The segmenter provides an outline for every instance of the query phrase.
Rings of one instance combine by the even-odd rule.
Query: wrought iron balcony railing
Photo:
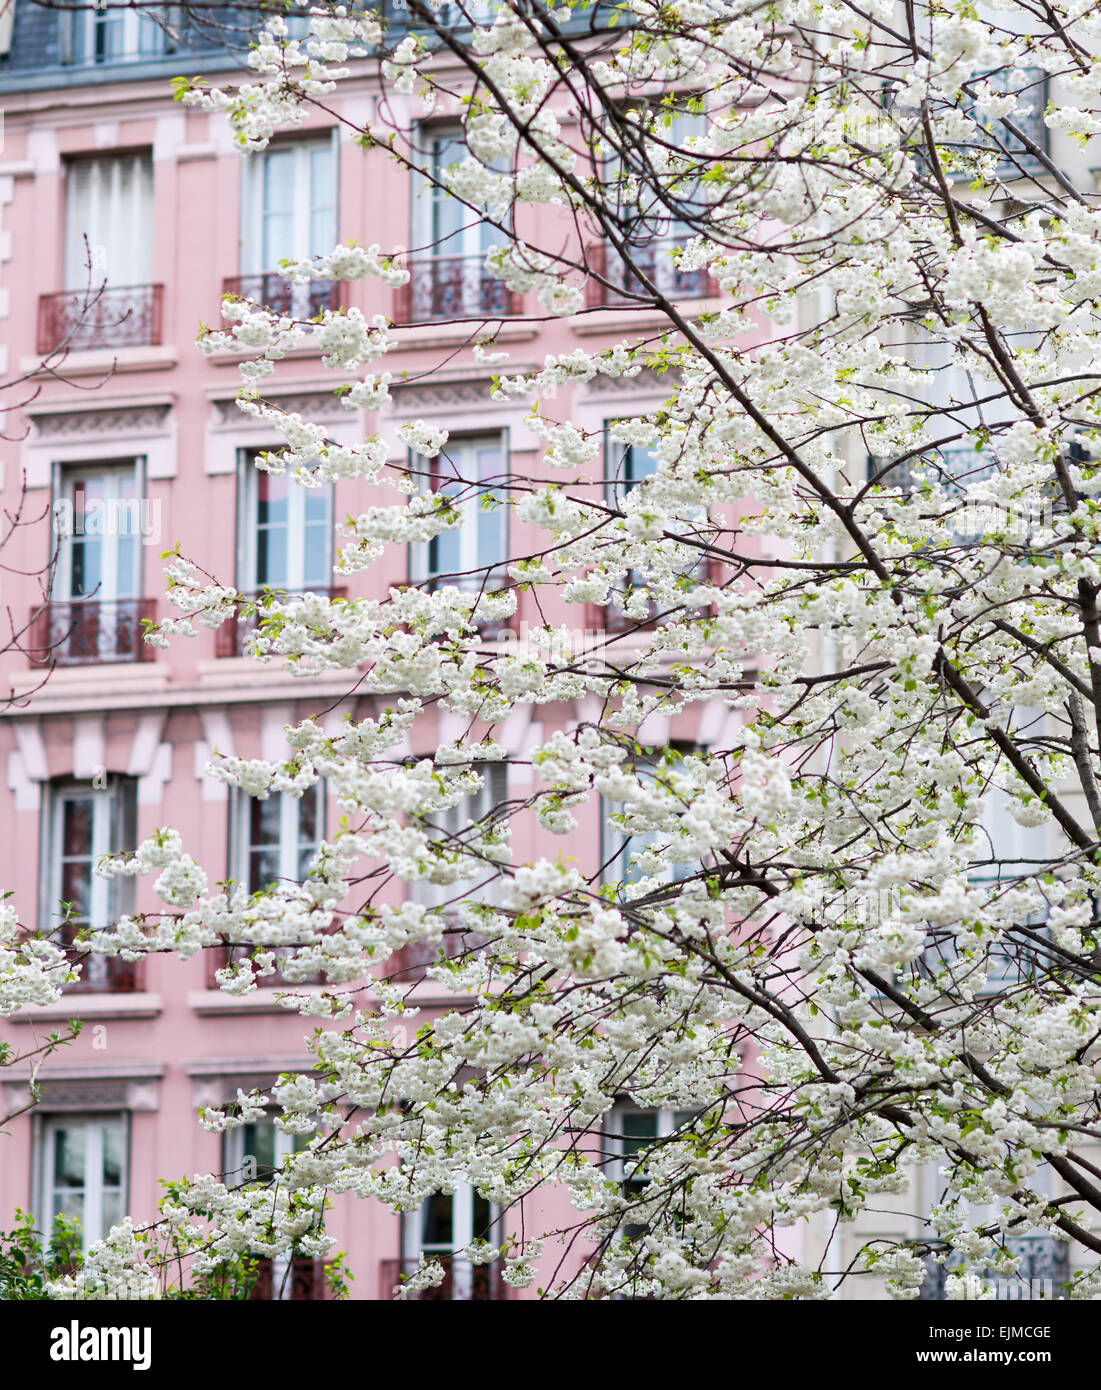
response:
[[[215,653],[218,658],[238,657],[245,654],[249,636],[255,632],[264,615],[262,611],[248,616],[237,615],[229,619],[217,629],[215,639]],[[280,599],[297,597],[308,591],[331,599],[340,599],[347,596],[347,588],[314,586],[307,590],[291,592],[280,590],[258,591],[243,596],[253,601],[261,599],[264,592],[272,592]]]
[[[97,291],[69,291],[40,296],[38,304],[37,351],[43,355],[63,346],[74,350],[158,345],[162,342],[164,285],[106,286]]]
[[[681,270],[670,253],[681,243],[674,240],[656,240],[650,244],[630,251],[632,258],[638,269],[659,292],[674,300],[683,300],[710,297],[718,293],[717,284],[705,269]],[[586,248],[585,259],[590,275],[586,288],[586,301],[589,308],[616,307],[639,302],[645,308],[645,297],[650,293],[639,276],[604,242],[595,242]]]
[[[292,285],[277,272],[268,272],[254,275],[227,278],[223,280],[223,294],[234,295],[282,315],[299,319],[312,319],[325,311],[340,308],[342,282],[323,280],[313,281],[301,286]]]
[[[1017,1273],[1011,1276],[994,1278],[983,1276],[998,1300],[1025,1301],[1053,1300],[1060,1298],[1070,1277],[1068,1245],[1042,1233],[1006,1238],[1005,1247],[1011,1255],[1020,1259]],[[940,1301],[946,1298],[946,1283],[949,1276],[958,1270],[962,1260],[950,1255],[944,1264],[939,1264],[931,1254],[925,1261],[926,1272],[918,1297],[921,1301]]]
[[[503,318],[518,316],[522,311],[522,299],[489,273],[481,256],[417,256],[407,262],[411,280],[395,291],[393,323],[405,326],[435,322],[441,319],[474,317],[482,315]]]
[[[143,641],[143,620],[152,620],[155,612],[155,599],[136,598],[111,600],[76,600],[65,602],[50,602],[32,611],[28,642],[28,649],[32,664],[73,666],[153,660],[155,650]]]
[[[412,1297],[417,1301],[484,1301],[501,1300],[508,1297],[509,1290],[501,1278],[501,1266],[497,1263],[476,1266],[446,1255],[438,1257],[446,1272],[442,1283],[437,1287],[423,1290]],[[403,1275],[407,1278],[416,1272],[420,1262],[415,1259],[391,1259],[380,1261],[379,1301],[391,1301]]]

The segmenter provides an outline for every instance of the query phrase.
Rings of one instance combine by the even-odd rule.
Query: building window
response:
[[[261,893],[276,883],[304,883],[324,835],[325,784],[317,782],[298,798],[286,793],[273,793],[263,800],[238,792],[231,799],[229,875],[244,886],[250,894]],[[313,983],[320,977],[312,973],[304,977],[287,975],[288,963],[296,954],[297,947],[292,945],[276,948],[276,972],[256,978],[258,986]],[[232,945],[214,959],[214,968],[250,958],[251,947]]]
[[[103,930],[133,909],[134,878],[127,877],[106,879],[93,872],[99,858],[137,848],[137,779],[112,776],[104,788],[92,788],[88,784],[54,786],[47,805],[47,823],[43,841],[43,874],[46,896],[44,916],[48,933],[83,959],[78,989],[101,991],[132,990],[137,987],[137,966],[116,956],[86,954],[75,940],[84,928],[92,932]]]
[[[292,1155],[308,1148],[313,1135],[289,1134],[278,1128],[270,1116],[225,1132],[223,1143],[223,1181],[231,1188],[254,1184],[267,1186],[277,1179],[284,1161]],[[256,1279],[249,1296],[254,1301],[303,1301],[321,1299],[324,1295],[324,1273],[322,1261],[283,1255],[273,1259],[260,1257],[257,1262]]]
[[[242,794],[235,799],[238,844],[233,875],[247,886],[249,893],[259,892],[278,881],[303,882],[308,875],[310,865],[323,837],[324,801],[322,783],[318,781],[298,798],[286,793],[273,793],[263,800]]]
[[[151,155],[147,152],[74,159],[66,164],[64,291],[42,295],[39,300],[38,350],[44,354],[62,346],[76,349],[154,345],[162,342],[163,286],[153,284],[153,176]]]
[[[50,602],[36,610],[30,645],[37,661],[74,665],[149,659],[153,651],[143,641],[143,619],[152,619],[155,603],[142,598],[142,539],[145,523],[145,501],[142,497],[141,469],[133,462],[59,469],[55,483],[54,520],[59,541],[55,584]]]
[[[627,443],[615,437],[612,430],[617,421],[607,420],[604,427],[604,461],[605,499],[609,507],[622,509],[629,495],[658,472],[658,459],[654,445],[646,443]],[[603,608],[589,614],[588,626],[603,627],[614,632],[653,624],[662,614],[662,604],[647,595],[642,608],[629,604],[632,596],[638,597],[637,591],[647,587],[647,576],[640,570],[630,569],[619,587],[610,592],[610,602]],[[691,545],[686,552],[684,566],[677,586],[709,583],[718,566],[712,564],[706,551]],[[701,530],[703,542],[713,538],[709,533],[706,510],[701,507],[692,512],[681,511],[681,520],[669,519],[668,528],[690,540],[697,527]],[[628,616],[628,604],[636,616]]]
[[[640,297],[643,303],[653,292],[643,284],[643,275],[658,293],[674,299],[698,298],[716,292],[706,268],[681,270],[678,263],[679,251],[697,234],[703,219],[706,186],[701,177],[711,163],[708,155],[700,155],[697,162],[685,147],[691,139],[707,136],[708,124],[705,113],[689,109],[687,99],[680,109],[635,102],[632,108],[652,119],[646,143],[650,166],[640,184],[638,174],[643,162],[636,152],[626,162],[616,149],[608,156],[603,175],[609,188],[619,188],[620,215],[627,230],[626,247],[638,274],[610,247],[601,242],[586,248],[586,259],[595,276],[589,283],[590,307],[624,305]],[[664,173],[664,161],[674,150],[683,151],[679,161],[686,171],[675,175]],[[616,134],[609,139],[632,148],[634,139]],[[687,218],[675,216],[678,202]]]
[[[332,585],[333,495],[330,485],[310,489],[286,477],[255,467],[258,450],[242,450],[238,470],[238,539],[237,586],[241,593],[258,598],[266,587],[291,595],[309,592],[334,598],[343,594]],[[256,630],[258,616],[237,616],[220,627],[216,638],[218,656],[238,656],[244,653],[249,635]]]
[[[39,1180],[41,1184],[43,1219],[49,1226],[59,1214],[79,1223],[84,1252],[95,1241],[105,1238],[112,1225],[120,1223],[126,1210],[128,1173],[128,1117],[119,1113],[89,1116],[64,1116],[43,1118],[41,1123]]]
[[[458,523],[426,543],[414,547],[414,582],[434,588],[449,584],[468,591],[495,590],[505,579],[504,566],[508,558],[506,491],[502,484],[507,483],[507,454],[500,436],[477,440],[451,440],[436,458],[422,462],[418,457],[416,466],[426,468],[427,477],[422,473],[422,489],[442,499]]]
[[[88,259],[90,254],[93,287],[105,280],[109,286],[146,285],[152,278],[153,232],[153,170],[150,152],[74,159],[66,166],[66,290],[82,290],[89,281]]]
[[[482,785],[478,791],[464,795],[454,806],[433,815],[426,825],[430,837],[441,846],[460,851],[472,841],[476,827],[481,828],[495,809],[503,806],[507,798],[507,765],[503,763],[472,763],[472,770],[482,777]],[[399,981],[414,982],[424,978],[426,969],[440,959],[441,953],[455,958],[484,944],[484,938],[458,930],[446,932],[441,942],[414,942],[403,947],[390,958],[387,974]],[[498,880],[492,865],[483,862],[475,871],[477,876],[456,883],[440,884],[424,879],[413,880],[409,885],[409,895],[412,901],[432,910],[446,909],[447,904],[470,893],[472,883],[477,885],[477,901],[493,902]],[[461,857],[474,870],[476,861],[468,854]]]
[[[694,1112],[685,1110],[647,1109],[620,1102],[606,1115],[604,1135],[604,1157],[606,1170],[613,1179],[621,1184],[624,1197],[630,1202],[642,1198],[650,1179],[645,1170],[646,1155],[654,1146],[678,1133],[695,1118]],[[644,1225],[627,1223],[622,1232],[629,1238],[635,1238],[645,1230]]]
[[[117,0],[103,0],[80,10],[73,5],[74,13],[63,18],[64,61],[75,66],[105,65],[140,59],[156,58],[172,50],[174,46],[162,24],[142,10],[125,6]],[[161,10],[170,11],[171,7],[161,6]]]
[[[447,181],[448,170],[470,156],[460,129],[425,125],[419,132],[416,153],[428,175],[414,184],[412,223],[414,245],[423,248],[405,259],[412,278],[396,295],[395,322],[404,324],[481,315],[512,316],[520,311],[519,297],[510,292],[502,281],[492,276],[485,266],[485,255],[501,236],[487,220],[450,193]]]
[[[291,287],[277,272],[281,261],[306,259],[331,252],[336,241],[336,192],[335,151],[332,135],[323,138],[272,143],[267,151],[250,154],[245,160],[240,243],[240,277],[225,283],[225,290],[299,318],[310,318],[337,305],[336,287],[329,280]]]
[[[423,1301],[483,1301],[505,1297],[497,1264],[473,1265],[464,1251],[476,1240],[494,1244],[500,1243],[499,1217],[493,1206],[468,1183],[458,1182],[453,1194],[436,1193],[427,1198],[416,1211],[404,1216],[402,1226],[402,1257],[400,1262],[383,1261],[381,1298],[390,1299],[399,1274],[408,1276],[418,1268],[422,1258],[439,1262],[445,1269],[443,1282],[436,1288],[426,1290],[418,1296]]]
[[[646,828],[646,811],[636,803],[630,804],[601,797],[601,859],[604,883],[630,885],[648,877],[663,881],[678,881],[693,876],[701,866],[700,861],[687,863],[672,859],[670,852],[675,842],[667,831]],[[658,794],[670,799],[674,794],[659,785],[660,772],[675,768],[677,761],[700,751],[695,744],[674,741],[665,749],[644,750],[629,763],[620,765],[633,771],[642,785]],[[659,853],[661,865],[656,867],[639,862],[646,853]],[[676,802],[676,809],[683,812],[689,808]]]
[[[267,586],[291,593],[329,591],[332,569],[332,487],[305,487],[285,475],[272,473],[255,466],[256,450],[245,452],[241,467],[241,510],[243,518],[239,560],[239,588],[255,594]]]

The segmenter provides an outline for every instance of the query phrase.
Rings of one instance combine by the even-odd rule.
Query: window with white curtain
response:
[[[174,6],[136,8],[123,4],[118,0],[106,0],[101,4],[79,4],[79,0],[74,0],[73,13],[63,17],[62,41],[64,61],[75,66],[105,65],[145,58],[156,58],[170,51],[174,44],[162,23],[172,23]],[[161,23],[147,12],[151,8],[159,8]]]
[[[91,262],[91,284],[94,289],[106,282],[108,288],[146,286],[153,280],[153,173],[151,153],[142,152],[72,159],[66,167],[65,289],[81,290],[89,286],[89,255]]]
[[[300,259],[330,252],[335,242],[336,200],[334,145],[332,136],[272,143],[267,150],[245,156],[245,182],[241,236],[241,274],[253,275],[276,270],[282,259]]]
[[[127,1116],[121,1113],[86,1115],[62,1115],[42,1118],[39,1133],[38,1180],[40,1195],[41,1220],[48,1228],[59,1214],[79,1223],[83,1250],[106,1236],[111,1226],[122,1221],[127,1204],[129,1134]]]

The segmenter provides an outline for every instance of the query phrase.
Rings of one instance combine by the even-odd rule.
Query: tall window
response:
[[[223,1146],[223,1180],[230,1188],[248,1184],[268,1185],[276,1178],[285,1159],[309,1147],[311,1135],[291,1135],[277,1128],[271,1117],[264,1118],[225,1132]],[[259,1259],[256,1282],[251,1292],[252,1300],[296,1301],[317,1299],[323,1297],[323,1274],[320,1261],[283,1255],[273,1259]]]
[[[103,856],[137,848],[137,812],[136,779],[113,776],[104,789],[72,784],[55,787],[48,802],[46,834],[42,838],[46,927],[62,944],[71,945],[80,929],[103,930],[132,908],[134,880],[130,878],[106,879],[94,873],[95,863]],[[135,988],[136,966],[113,956],[89,955],[84,957],[79,988],[102,990]]]
[[[609,507],[622,508],[629,494],[657,472],[658,460],[654,445],[623,442],[612,435],[611,427],[616,421],[605,421],[604,442],[605,498]],[[633,592],[647,586],[646,573],[632,568],[626,575],[622,588],[612,590],[604,616],[604,625],[612,631],[654,622],[660,615],[663,606],[653,598],[647,598],[644,616],[629,617],[623,608]],[[686,550],[680,583],[707,583],[711,570],[707,555],[689,544]],[[702,526],[706,540],[706,510],[700,506],[692,511],[682,511],[678,520],[670,519],[667,527],[690,541],[697,526]]]
[[[303,259],[331,252],[336,238],[336,184],[334,147],[331,135],[322,138],[273,143],[266,152],[250,154],[245,165],[240,246],[241,279],[229,285],[245,297],[263,302],[278,311],[308,318],[336,304],[333,287],[327,280],[293,288],[276,273],[282,260]]]
[[[507,315],[517,312],[514,299],[502,281],[494,278],[485,268],[485,254],[501,237],[482,215],[449,192],[447,172],[469,156],[460,129],[429,125],[421,128],[417,149],[427,175],[414,185],[413,240],[418,249],[408,260],[412,278],[399,300],[398,315],[399,322],[416,322],[443,317],[484,314]]]
[[[506,493],[501,484],[507,480],[507,457],[500,436],[479,440],[451,440],[437,458],[425,461],[429,476],[424,481],[425,490],[445,499],[458,522],[426,544],[414,547],[415,581],[434,587],[444,584],[477,591],[496,588],[508,557]]]
[[[122,6],[118,0],[105,1],[104,5],[78,9],[74,3],[74,13],[63,18],[64,61],[74,65],[109,64],[140,58],[155,58],[170,50],[173,46],[163,27],[141,10]],[[167,14],[172,9],[168,6],[160,6]]]
[[[605,1119],[605,1151],[606,1169],[621,1185],[624,1197],[633,1201],[643,1195],[650,1179],[645,1170],[646,1151],[675,1134],[693,1119],[693,1112],[640,1108],[620,1101]],[[623,1228],[625,1236],[634,1237],[642,1233],[644,1226],[628,1223]]]
[[[609,141],[625,150],[616,149],[608,156],[605,177],[616,198],[627,229],[627,243],[631,260],[660,293],[691,299],[711,292],[711,283],[705,270],[679,270],[675,253],[696,234],[692,222],[700,222],[705,185],[699,178],[706,166],[706,156],[696,156],[684,148],[690,139],[707,135],[707,116],[688,109],[687,98],[680,107],[638,105],[635,109],[653,121],[640,120],[637,130],[646,129],[645,140],[628,128],[625,134],[609,132]],[[625,302],[616,289],[645,294],[643,284],[615,254],[594,248],[599,268],[611,282],[611,288],[598,287],[599,301],[612,304]],[[639,191],[639,170],[646,170]]]
[[[73,159],[66,168],[66,290],[82,290],[89,282],[88,253],[91,257],[91,282],[94,288],[106,281],[108,288],[146,286],[153,279],[153,161],[149,152]],[[125,11],[126,16],[135,16],[135,11]]]
[[[246,884],[250,892],[258,892],[279,880],[301,882],[306,878],[313,857],[323,836],[323,795],[321,783],[317,783],[297,798],[285,793],[274,793],[264,800],[242,795],[236,799],[236,816],[238,839],[234,876]]]
[[[680,880],[691,876],[700,866],[672,860],[668,852],[673,839],[667,831],[647,828],[644,811],[636,802],[629,805],[602,797],[601,861],[604,866],[604,880],[608,883],[634,884],[646,877],[655,877],[661,880]],[[657,789],[659,773],[665,765],[663,759],[664,749],[650,749],[636,756],[631,766],[641,783]],[[643,868],[637,858],[647,851],[661,852],[662,864],[658,870]],[[674,743],[669,746],[682,757],[699,751],[694,744]]]
[[[421,1295],[422,1299],[468,1301],[487,1300],[502,1297],[493,1266],[473,1265],[463,1251],[476,1239],[496,1244],[497,1215],[491,1204],[466,1182],[459,1182],[453,1194],[436,1193],[427,1198],[418,1209],[403,1219],[402,1240],[402,1272],[408,1274],[416,1269],[422,1257],[435,1260],[444,1265],[445,1276],[442,1285]]]
[[[262,801],[239,792],[231,802],[230,874],[251,893],[258,893],[277,883],[301,883],[306,879],[313,858],[324,835],[324,787],[318,782],[297,798],[285,793],[275,793]],[[317,979],[314,975],[291,978],[277,969],[275,973],[256,977],[260,986],[309,983]],[[223,957],[223,964],[246,959],[252,954],[248,946],[229,946]],[[276,948],[277,962],[285,971],[296,953],[295,944]]]
[[[69,1115],[43,1119],[40,1134],[40,1179],[44,1222],[50,1225],[58,1214],[80,1223],[83,1249],[106,1236],[111,1226],[122,1220],[126,1209],[128,1172],[128,1119],[123,1113],[87,1116]]]
[[[495,808],[503,804],[507,796],[507,767],[503,762],[473,764],[473,769],[482,776],[482,785],[479,791],[465,795],[452,807],[433,816],[430,825],[433,837],[443,846],[459,849],[470,842],[475,828],[480,826]],[[411,885],[411,895],[415,901],[429,907],[439,907],[462,893],[465,885],[442,885],[416,879]],[[485,875],[492,873],[491,866],[485,865]],[[467,862],[473,867],[474,861],[468,858]]]
[[[142,505],[139,467],[134,462],[59,469],[55,486],[54,516],[59,540],[56,581],[49,605],[40,612],[34,645],[43,659],[71,665],[89,663],[141,660],[150,654],[142,639],[142,619],[151,615],[153,605],[142,600]]]
[[[244,523],[241,529],[240,588],[254,593],[267,586],[293,593],[306,591],[327,592],[331,583],[332,549],[332,487],[306,488],[286,476],[259,470],[254,463],[255,451],[249,451],[241,458],[241,513]]]

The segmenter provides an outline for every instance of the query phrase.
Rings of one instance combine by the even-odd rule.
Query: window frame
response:
[[[443,475],[440,460],[448,460],[466,495],[458,509],[464,517],[459,527],[443,535],[459,535],[460,571],[453,571],[436,568],[432,562],[433,541],[411,543],[408,556],[410,584],[430,590],[450,584],[467,592],[496,592],[506,580],[509,559],[510,515],[508,486],[511,479],[510,432],[506,426],[498,430],[452,436],[436,458],[426,459],[409,451],[408,468],[417,481],[420,495],[429,496],[452,484],[452,479]],[[499,515],[499,559],[489,564],[466,565],[464,552],[473,550],[475,560],[480,559],[479,521],[483,513],[478,499],[486,492],[497,493],[501,499],[496,511]],[[471,487],[470,463],[480,449],[496,448],[500,459],[500,485],[483,487],[479,479],[476,490]],[[450,462],[457,452],[462,462]]]
[[[324,484],[320,489],[307,489],[285,475],[269,475],[287,477],[288,514],[286,527],[288,579],[299,578],[302,583],[282,585],[259,580],[259,493],[261,480],[255,457],[273,446],[244,446],[238,450],[237,484],[237,550],[236,561],[237,587],[242,593],[259,594],[265,587],[290,594],[309,592],[331,593],[335,555],[335,493],[333,484]],[[307,527],[314,524],[306,519],[307,498],[312,495],[323,495],[328,513],[324,525],[326,548],[324,584],[308,584],[304,582],[307,548]]]
[[[253,152],[242,161],[240,202],[241,214],[238,232],[238,273],[242,278],[263,276],[278,272],[278,266],[262,264],[265,257],[266,177],[267,160],[291,150],[295,161],[291,210],[295,217],[292,258],[301,259],[329,253],[336,243],[340,214],[339,146],[338,128],[334,126],[322,131],[304,132],[289,138],[273,140],[265,150]],[[308,250],[312,238],[310,223],[315,211],[312,201],[312,173],[310,169],[310,154],[325,149],[330,161],[332,194],[330,238],[327,245]],[[310,285],[294,287],[293,298],[308,300]],[[300,198],[300,186],[305,180],[308,196]]]
[[[87,925],[93,932],[104,929],[132,910],[136,887],[133,877],[102,878],[93,871],[100,856],[138,847],[138,778],[109,773],[106,786],[101,788],[69,778],[51,780],[42,801],[39,842],[39,921],[44,935],[56,940],[64,925],[57,907],[63,900],[63,883],[65,864],[86,859],[89,864],[89,908],[87,919],[75,918],[77,925]],[[87,856],[64,854],[64,808],[66,801],[94,799],[91,848]],[[118,958],[88,954],[77,988],[102,986],[109,979],[111,962]],[[133,845],[115,845],[118,840],[133,840]]]
[[[85,1184],[80,1190],[86,1199],[85,1218],[81,1222],[81,1248],[86,1254],[92,1242],[106,1237],[107,1229],[103,1222],[103,1200],[106,1189],[102,1182],[103,1164],[103,1128],[116,1120],[121,1128],[121,1179],[118,1191],[120,1220],[126,1215],[129,1203],[131,1131],[131,1115],[128,1109],[47,1111],[35,1116],[35,1126],[32,1138],[32,1207],[38,1214],[48,1243],[54,1217],[54,1203],[59,1191],[73,1191],[77,1189],[58,1189],[54,1184],[52,1135],[62,1129],[78,1126],[97,1130],[97,1143],[90,1147],[86,1143],[84,1153]],[[98,1152],[100,1179],[94,1209],[99,1221],[96,1229],[88,1219],[87,1195],[89,1191],[87,1178],[93,1154]]]

